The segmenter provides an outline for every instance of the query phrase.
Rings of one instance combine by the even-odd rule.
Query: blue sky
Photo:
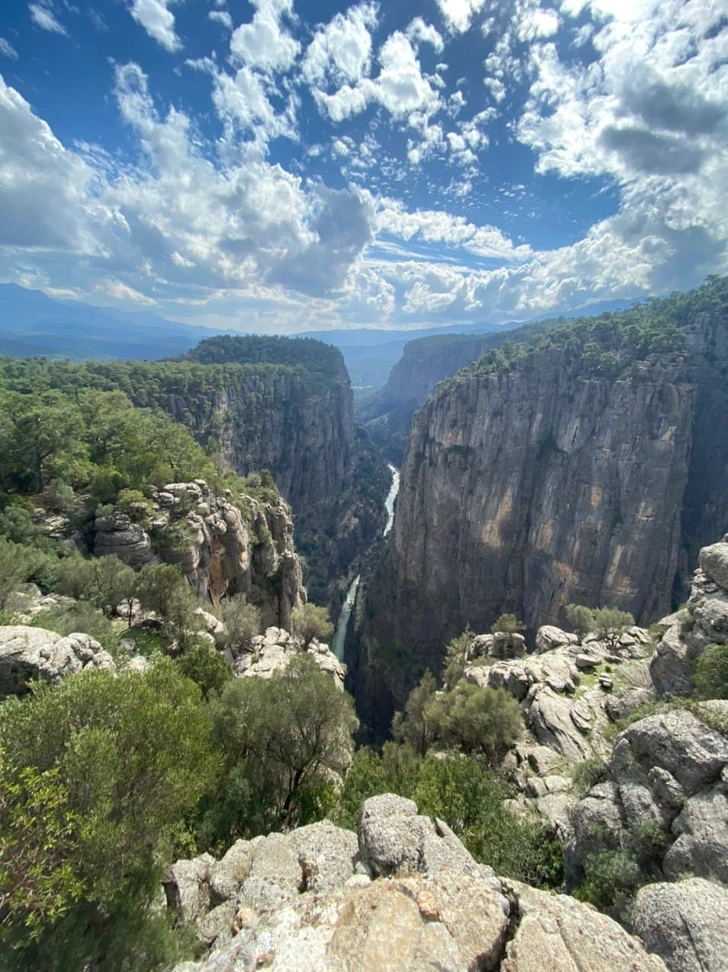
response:
[[[439,0],[344,3],[320,0],[3,0],[0,16],[0,280],[43,290],[52,296],[129,309],[146,309],[189,323],[277,332],[356,326],[407,327],[510,320],[578,309],[592,302],[682,290],[728,268],[728,0]]]

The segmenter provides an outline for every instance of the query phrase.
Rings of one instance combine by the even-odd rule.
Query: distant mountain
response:
[[[127,312],[97,307],[80,302],[55,300],[38,291],[26,289],[14,284],[0,284],[0,354],[24,357],[35,355],[68,358],[72,360],[97,359],[155,359],[175,356],[185,353],[202,340],[221,331],[169,321],[147,311]]]

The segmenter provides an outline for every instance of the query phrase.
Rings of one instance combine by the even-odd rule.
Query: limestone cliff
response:
[[[478,359],[488,351],[499,347],[508,341],[524,341],[567,323],[565,318],[536,322],[518,327],[507,325],[493,333],[477,335],[447,334],[414,339],[405,345],[401,358],[392,369],[387,384],[358,409],[358,416],[375,442],[398,467],[402,462],[414,412],[434,391],[438,383],[453,376],[457,371]]]
[[[707,285],[669,317],[670,303],[559,329],[548,338],[505,354],[496,352],[441,386],[416,415],[402,470],[393,537],[360,587],[356,635],[346,654],[362,717],[380,730],[427,666],[438,669],[446,643],[468,625],[482,632],[504,611],[516,613],[533,633],[537,626],[561,621],[565,604],[612,605],[632,612],[639,623],[649,623],[668,611],[687,559],[694,565],[696,538],[723,534],[728,517],[725,487],[728,446],[723,429],[725,382],[728,297],[721,282]],[[705,288],[712,293],[713,308],[702,309]]]
[[[126,510],[102,508],[90,524],[87,537],[90,548],[98,556],[114,554],[135,567],[156,562],[177,563],[197,594],[215,604],[226,594],[244,593],[249,602],[260,608],[263,624],[290,627],[291,613],[305,601],[301,566],[293,546],[293,524],[289,509],[283,500],[268,504],[245,494],[234,498],[228,490],[220,497],[202,480],[189,483],[168,484],[161,490],[150,487],[148,501]]]

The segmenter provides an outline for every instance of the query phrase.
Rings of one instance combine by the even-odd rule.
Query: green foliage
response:
[[[199,686],[205,699],[218,696],[233,676],[231,666],[222,654],[209,645],[201,642],[192,645],[176,660],[182,674]]]
[[[340,826],[355,830],[362,802],[369,797],[386,792],[393,792],[417,801],[419,813],[444,819],[477,860],[493,866],[497,873],[543,887],[558,887],[562,880],[562,856],[560,844],[545,826],[522,819],[505,808],[502,800],[508,795],[505,786],[478,757],[457,755],[440,758],[430,755],[424,758],[418,757],[409,745],[399,746],[387,743],[381,756],[368,749],[358,750],[348,773],[332,818]]]
[[[446,648],[443,680],[446,687],[452,688],[462,677],[471,654],[474,634],[468,625],[465,630],[448,644]]]
[[[60,564],[58,591],[74,598],[86,600],[101,610],[110,618],[124,601],[127,605],[127,613],[129,602],[135,597],[136,576],[133,570],[115,555],[86,559],[77,555],[68,558]]]
[[[615,850],[602,850],[588,856],[585,862],[585,879],[575,893],[576,899],[589,902],[599,909],[615,917],[624,919],[635,893],[644,881],[640,868],[632,852],[622,849]]]
[[[574,790],[579,797],[584,796],[592,787],[598,783],[603,782],[606,777],[606,765],[602,757],[594,756],[586,759],[576,764],[573,768],[571,773]]]
[[[583,605],[576,604],[572,603],[565,606],[565,614],[568,622],[572,627],[579,638],[582,640],[594,629],[592,627],[594,623],[593,614],[593,610]]]
[[[81,895],[81,885],[68,860],[64,859],[64,846],[77,837],[80,821],[69,808],[69,795],[57,768],[41,771],[32,766],[19,767],[12,764],[5,753],[0,750],[0,945],[35,940],[41,936],[45,925],[61,919]]]
[[[262,616],[259,608],[247,602],[245,595],[237,594],[230,597],[224,598],[221,603],[222,613],[222,619],[226,629],[226,644],[235,655],[251,651],[253,646],[252,641],[254,637],[261,633],[262,623]]]
[[[514,634],[525,629],[525,624],[513,614],[503,614],[491,625],[491,631],[493,634],[500,633]]]
[[[328,641],[334,633],[334,627],[329,617],[327,608],[309,602],[292,611],[291,622],[293,633],[302,640],[306,647],[314,638],[323,641]]]
[[[164,632],[172,640],[176,641],[179,648],[183,650],[195,641],[196,633],[201,625],[200,619],[194,614],[194,599],[179,570],[176,566],[165,564],[144,566],[137,576],[134,591],[142,607],[157,614],[164,624]]]
[[[0,710],[0,744],[7,755],[11,784],[27,769],[30,781],[53,782],[61,802],[52,807],[49,825],[36,818],[45,801],[36,799],[30,827],[48,857],[64,876],[55,918],[45,922],[31,941],[21,907],[9,943],[16,956],[18,968],[77,969],[89,964],[111,969],[156,967],[163,941],[148,923],[148,907],[157,888],[161,870],[184,831],[186,819],[216,777],[216,762],[210,747],[210,718],[197,687],[178,673],[172,661],[162,660],[146,673],[84,671],[53,687],[37,684],[29,697],[6,701]],[[143,950],[145,961],[129,958]],[[72,909],[65,906],[68,894],[74,901]],[[8,786],[6,776],[0,790]]]
[[[710,645],[697,657],[693,679],[693,696],[698,699],[728,699],[728,643]]]
[[[502,689],[481,688],[462,679],[452,690],[436,694],[429,699],[424,708],[424,719],[436,741],[446,748],[453,748],[466,753],[481,755],[491,765],[496,765],[522,734],[523,725],[518,704],[513,697]]]
[[[322,671],[308,655],[301,653],[293,658],[285,669],[264,680],[255,678],[234,680],[224,687],[220,699],[212,703],[213,739],[225,757],[225,774],[220,789],[208,806],[201,825],[201,839],[205,846],[226,847],[235,839],[306,823],[320,815],[332,795],[327,785],[332,774],[343,774],[349,764],[353,747],[352,736],[358,725],[351,698],[337,688],[331,677]]]
[[[393,735],[397,741],[409,744],[416,754],[423,757],[436,738],[436,733],[428,711],[429,704],[434,697],[437,689],[437,683],[429,669],[424,675],[419,684],[410,693],[403,713],[396,713],[393,722]]]
[[[604,607],[595,609],[591,609],[582,605],[568,604],[565,609],[567,619],[579,637],[583,638],[589,633],[593,633],[601,640],[605,641],[609,647],[614,647],[625,630],[635,624],[633,614],[614,608]]]
[[[5,610],[11,597],[17,590],[19,586],[27,580],[30,574],[30,567],[22,547],[9,541],[0,539],[0,610]]]

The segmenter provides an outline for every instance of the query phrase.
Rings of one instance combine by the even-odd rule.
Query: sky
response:
[[[346,3],[326,0],[4,0],[0,8],[0,280],[43,291],[53,297],[158,314],[183,322],[266,333],[356,327],[409,328],[523,320],[547,313],[572,312],[595,302],[655,295],[697,286],[708,274],[728,272],[728,0],[431,0]]]

